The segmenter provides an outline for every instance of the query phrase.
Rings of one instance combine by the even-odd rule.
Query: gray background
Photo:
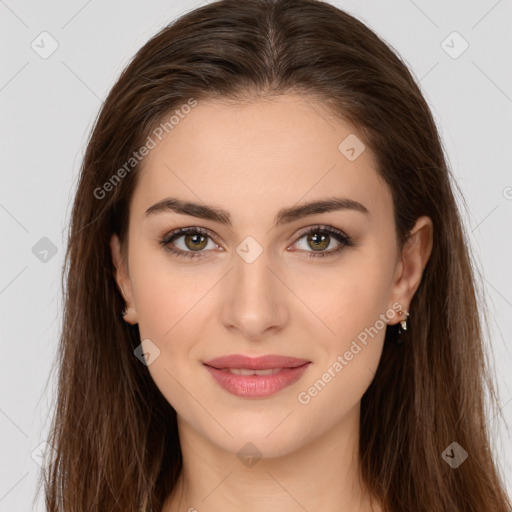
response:
[[[0,0],[0,32],[2,55],[0,70],[0,142],[1,168],[0,209],[1,248],[0,300],[2,353],[0,376],[0,512],[31,511],[39,466],[32,456],[47,436],[54,385],[52,369],[60,328],[62,305],[60,277],[72,199],[88,133],[103,99],[130,58],[154,33],[181,14],[206,2],[196,1],[71,1],[57,0],[48,2]],[[511,33],[512,0],[451,1],[397,0],[386,2],[356,0],[331,2],[362,19],[401,54],[417,78],[438,122],[454,175],[467,202],[468,212],[465,221],[478,268],[482,270],[484,290],[489,306],[494,364],[505,422],[498,417],[489,417],[499,464],[512,492],[512,440],[506,426],[512,419],[511,337],[512,333],[512,277],[509,269],[512,253],[511,229],[512,207],[511,139],[512,107]],[[59,44],[54,54],[42,59],[41,52],[51,50],[52,39]],[[33,509],[45,510],[40,499]],[[44,30],[52,36],[39,36]]]

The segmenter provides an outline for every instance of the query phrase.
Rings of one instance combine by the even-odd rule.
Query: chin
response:
[[[210,440],[226,451],[235,453],[240,457],[246,453],[251,456],[253,449],[256,457],[273,458],[290,454],[308,442],[306,436],[310,433],[305,431],[304,426],[295,416],[297,411],[290,413],[293,409],[289,409],[288,413],[283,413],[286,408],[280,408],[279,413],[273,414],[264,414],[260,411],[252,414],[248,412],[239,411],[236,418],[231,422],[219,417],[219,421],[234,437],[229,436],[223,431],[215,430],[215,432],[205,433]]]

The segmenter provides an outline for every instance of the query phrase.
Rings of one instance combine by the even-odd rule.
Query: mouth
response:
[[[203,363],[216,382],[224,389],[234,395],[246,398],[261,398],[274,394],[299,380],[311,363],[311,361],[286,356],[270,355],[255,358],[239,355],[230,355],[213,359]]]

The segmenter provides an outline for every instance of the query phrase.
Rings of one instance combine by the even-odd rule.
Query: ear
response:
[[[429,216],[421,216],[417,221],[399,257],[394,278],[391,304],[398,301],[402,307],[402,311],[407,311],[414,295],[420,284],[424,269],[431,254],[433,243],[433,223]],[[396,323],[407,318],[403,314],[401,318],[397,317]],[[393,321],[388,323],[393,326]]]
[[[133,325],[138,323],[137,314],[134,305],[131,283],[126,262],[125,262],[122,254],[120,241],[117,235],[113,234],[110,240],[110,244],[112,259],[114,267],[114,278],[117,284],[119,291],[123,297],[126,305],[127,313],[123,317],[124,321]]]

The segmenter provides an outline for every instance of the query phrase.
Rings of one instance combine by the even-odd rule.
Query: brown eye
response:
[[[177,256],[189,258],[200,257],[206,256],[209,248],[220,248],[213,240],[208,231],[201,228],[181,228],[168,234],[160,240],[160,244],[164,247],[164,249]],[[210,242],[212,247],[207,247]]]
[[[318,226],[305,230],[294,245],[296,249],[306,252],[308,257],[315,257],[332,256],[338,254],[345,248],[353,245],[351,238],[335,228],[324,226]],[[332,248],[327,250],[332,244],[332,242],[338,243]],[[301,244],[301,239],[305,239],[303,244]]]
[[[198,234],[185,235],[184,238],[185,244],[189,249],[194,251],[201,250],[205,248],[207,244],[207,236],[197,233]]]
[[[317,234],[320,232],[317,232],[313,234],[308,234],[307,239],[308,244],[316,251],[326,250],[330,243],[330,236],[323,234]]]

